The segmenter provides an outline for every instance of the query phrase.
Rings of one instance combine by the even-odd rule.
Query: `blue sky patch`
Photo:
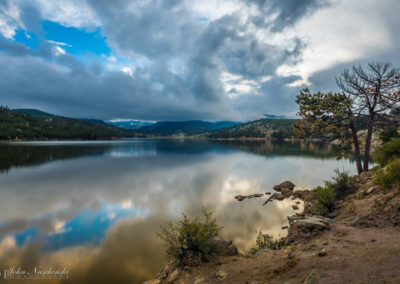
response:
[[[106,42],[106,38],[101,33],[101,29],[99,28],[92,32],[89,32],[82,29],[78,29],[73,27],[66,27],[62,25],[55,22],[49,21],[43,21],[42,24],[46,40],[68,44],[66,45],[60,46],[68,52],[68,53],[76,55],[88,52],[98,55],[104,54],[108,56],[110,55],[111,51]]]

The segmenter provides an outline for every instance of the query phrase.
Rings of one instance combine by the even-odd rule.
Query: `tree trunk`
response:
[[[355,157],[358,174],[360,174],[363,170],[361,162],[360,151],[359,144],[358,140],[357,131],[354,124],[354,121],[352,121],[350,125],[352,133],[352,135],[355,151]]]
[[[369,167],[369,159],[371,147],[372,138],[374,123],[374,116],[370,116],[368,124],[367,136],[366,137],[365,148],[364,163],[363,168],[364,166],[364,171],[368,171]]]

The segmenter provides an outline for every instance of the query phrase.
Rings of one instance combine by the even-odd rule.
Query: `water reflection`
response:
[[[254,245],[255,231],[261,229],[277,236],[285,233],[280,229],[288,214],[293,212],[288,201],[261,206],[264,199],[256,199],[237,202],[232,197],[238,194],[247,194],[271,191],[272,186],[284,180],[290,180],[301,187],[310,188],[329,178],[335,168],[353,169],[354,165],[347,160],[336,161],[334,148],[330,145],[303,143],[216,141],[172,140],[124,140],[101,142],[74,142],[6,143],[0,145],[1,165],[3,172],[0,177],[0,269],[11,266],[33,266],[37,265],[68,266],[74,282],[136,283],[152,277],[165,260],[155,233],[164,221],[180,217],[182,212],[198,216],[202,206],[215,210],[217,220],[223,227],[223,237],[234,240],[242,251],[247,251]]]

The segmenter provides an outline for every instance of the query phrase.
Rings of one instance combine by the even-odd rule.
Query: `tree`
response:
[[[391,110],[396,109],[400,106],[400,70],[392,67],[391,63],[387,62],[373,62],[368,64],[367,72],[360,66],[353,66],[351,70],[346,69],[342,73],[336,80],[338,85],[343,91],[343,93],[321,93],[311,94],[308,89],[302,90],[298,96],[296,101],[300,107],[299,116],[304,118],[295,125],[295,131],[300,136],[311,135],[318,133],[330,134],[341,139],[343,144],[351,138],[350,140],[354,146],[356,163],[358,172],[368,171],[368,166],[371,147],[372,135],[376,128],[380,126],[379,122],[390,121]],[[365,151],[363,164],[361,161],[360,149],[357,132],[365,119],[367,121],[366,125],[367,133],[365,140]]]
[[[346,95],[342,93],[322,93],[320,92],[313,94],[307,89],[303,89],[297,97],[296,101],[299,105],[300,109],[298,114],[302,119],[294,124],[295,132],[298,137],[305,138],[317,134],[328,134],[335,138],[339,138],[341,141],[341,150],[345,149],[349,139],[351,140],[354,146],[356,165],[359,174],[363,171],[361,161],[360,149],[358,139],[355,118],[352,109],[352,100]],[[344,152],[340,151],[341,155]]]
[[[359,116],[366,116],[368,119],[368,125],[365,146],[365,151],[363,167],[365,171],[368,171],[369,158],[371,147],[372,136],[378,121],[386,115],[393,109],[400,106],[400,70],[393,67],[390,62],[370,62],[366,70],[361,66],[353,66],[351,71],[347,69],[343,71],[341,75],[336,80],[338,85],[353,102],[352,107],[353,113]]]

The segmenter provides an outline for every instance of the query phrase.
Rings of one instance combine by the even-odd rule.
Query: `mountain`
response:
[[[129,120],[127,121],[108,121],[107,123],[112,125],[126,129],[136,129],[140,128],[144,126],[148,126],[154,124],[154,122],[141,121],[135,120]]]
[[[82,139],[86,140],[99,139],[106,139],[128,137],[133,137],[138,136],[134,132],[114,126],[105,124],[103,125],[71,118],[63,117],[43,112],[39,110],[24,109],[12,110],[4,107],[0,107],[0,140],[16,140],[20,139],[24,140],[71,139]]]
[[[151,125],[141,127],[136,130],[139,133],[145,134],[166,136],[171,135],[185,134],[190,135],[206,133],[215,130],[223,128],[230,127],[234,125],[239,124],[239,122],[225,121],[215,122],[211,122],[196,120],[190,121],[163,121],[157,122]]]
[[[45,112],[35,109],[12,109],[13,112],[19,112],[24,114],[28,114],[33,116],[44,117],[51,117],[55,116],[55,115]]]
[[[82,118],[76,118],[83,121],[85,121],[90,122],[96,124],[106,125],[107,123],[105,121],[98,119]]]
[[[227,128],[221,129],[207,133],[204,137],[211,138],[222,139],[245,138],[274,138],[281,139],[290,138],[294,136],[294,132],[293,123],[297,120],[293,119],[273,119],[267,118],[254,121],[244,123],[232,126]]]
[[[17,112],[18,112],[31,115],[33,116],[42,117],[55,117],[56,115],[45,112],[35,109],[13,109],[10,111]],[[103,120],[86,118],[75,118],[83,121],[90,122],[96,124],[106,124]]]
[[[265,118],[270,119],[290,119],[289,117],[281,115],[276,115],[264,114]]]

